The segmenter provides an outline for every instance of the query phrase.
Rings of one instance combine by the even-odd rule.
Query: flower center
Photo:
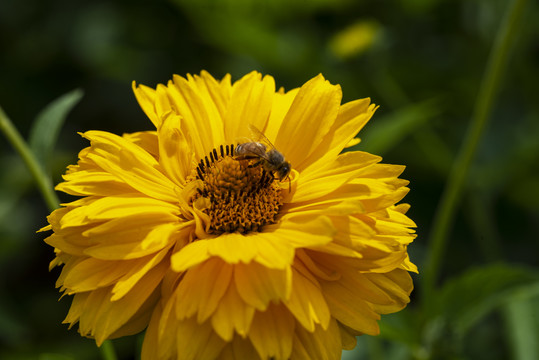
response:
[[[281,187],[277,184],[273,174],[265,170],[263,165],[259,159],[239,159],[234,156],[234,145],[228,145],[224,147],[220,145],[219,152],[215,149],[199,163],[196,169],[196,178],[203,181],[203,185],[197,189],[193,202],[202,197],[209,201],[209,205],[203,211],[211,218],[210,233],[236,232],[245,233],[255,231],[260,231],[264,225],[276,223],[278,214],[283,202],[283,198],[281,194]]]

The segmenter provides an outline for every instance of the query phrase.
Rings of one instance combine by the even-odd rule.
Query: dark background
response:
[[[4,0],[0,1],[0,104],[25,138],[37,114],[53,100],[75,88],[83,89],[84,97],[68,116],[57,143],[51,174],[56,184],[68,164],[76,162],[78,151],[87,145],[75,132],[95,129],[118,133],[148,130],[153,126],[140,109],[131,90],[132,80],[153,87],[170,79],[173,74],[199,73],[203,68],[219,79],[229,72],[234,80],[253,70],[274,76],[278,87],[294,88],[321,72],[331,83],[342,85],[345,102],[368,96],[381,107],[364,130],[359,148],[383,155],[385,162],[407,165],[403,178],[411,180],[411,191],[405,200],[413,205],[408,215],[418,224],[418,238],[408,251],[420,270],[427,252],[429,233],[436,207],[473,112],[489,53],[509,2],[500,0],[412,0],[390,1],[316,0],[235,1],[139,0],[124,1]],[[539,249],[539,97],[539,28],[537,3],[529,2],[511,50],[511,57],[486,130],[473,165],[444,257],[441,284],[494,262],[537,269]],[[4,138],[0,139],[0,359],[92,359],[99,356],[92,340],[81,339],[75,330],[61,324],[70,302],[67,298],[57,302],[59,294],[53,286],[59,270],[46,271],[53,252],[34,231],[45,225],[48,212],[27,170]],[[526,359],[515,350],[514,328],[502,309],[485,315],[455,347],[435,342],[438,353],[429,351],[429,342],[420,335],[418,344],[400,344],[398,337],[387,333],[383,341],[361,340],[359,350],[345,355],[347,359],[375,358],[378,350],[390,351],[377,358]],[[538,295],[527,296],[526,304],[531,322],[532,336],[539,334]],[[135,337],[114,341],[121,358],[131,359],[141,338]],[[413,302],[401,317],[423,311]]]

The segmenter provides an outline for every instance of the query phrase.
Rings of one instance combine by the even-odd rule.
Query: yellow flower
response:
[[[219,81],[203,71],[199,76],[175,77],[166,86],[158,85],[156,89],[134,85],[135,96],[157,130],[118,136],[96,130],[82,134],[92,145],[80,152],[78,165],[70,166],[58,190],[82,197],[53,212],[48,218],[53,234],[45,241],[55,248],[56,256],[50,266],[64,265],[57,284],[65,294],[75,296],[65,323],[79,323],[79,332],[101,343],[106,339],[137,333],[146,328],[142,359],[340,359],[342,349],[354,348],[357,334],[377,335],[380,314],[395,312],[406,306],[413,286],[408,271],[417,271],[407,256],[407,246],[414,238],[413,223],[405,214],[410,206],[397,203],[406,195],[408,182],[398,178],[404,166],[380,164],[381,158],[361,151],[341,153],[377,109],[368,98],[341,104],[342,90],[319,75],[296,90],[275,92],[274,78],[253,72],[232,84],[228,75]],[[254,153],[243,151],[239,144],[258,148]],[[291,172],[286,176],[285,160],[291,164]],[[268,139],[252,133],[257,129]],[[272,142],[279,153],[270,152]]]

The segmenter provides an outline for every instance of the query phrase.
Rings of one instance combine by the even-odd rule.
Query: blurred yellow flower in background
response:
[[[218,81],[204,71],[199,76],[175,77],[166,85],[158,85],[156,89],[134,84],[135,96],[157,130],[119,136],[94,130],[82,134],[91,144],[79,154],[79,164],[70,167],[57,189],[82,198],[66,204],[48,217],[50,225],[42,229],[54,231],[45,241],[55,248],[56,256],[50,266],[63,265],[57,284],[65,294],[75,296],[65,323],[78,324],[80,334],[102,341],[146,330],[142,353],[144,359],[340,359],[342,350],[354,348],[356,334],[378,335],[380,314],[393,313],[406,306],[413,287],[409,271],[418,271],[407,256],[407,245],[413,241],[415,225],[405,214],[410,206],[398,203],[408,193],[407,181],[398,178],[405,167],[380,163],[381,157],[358,151],[340,154],[377,109],[368,98],[341,104],[342,90],[319,75],[297,89],[276,92],[274,78],[253,72],[233,83],[228,75]],[[239,156],[237,144],[264,144],[262,152]],[[292,172],[282,179],[275,166],[289,161]],[[286,158],[279,161],[269,156],[272,146]],[[255,139],[251,129],[259,129],[265,136]]]
[[[372,20],[361,20],[345,28],[333,36],[328,43],[329,48],[334,55],[342,60],[351,58],[360,55],[370,49],[380,37],[383,31],[382,27],[379,23]]]

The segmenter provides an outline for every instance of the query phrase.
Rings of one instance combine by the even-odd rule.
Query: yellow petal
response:
[[[307,173],[312,169],[317,169],[324,166],[324,164],[331,163],[341,152],[344,148],[349,146],[355,135],[359,132],[372,116],[377,108],[374,104],[370,104],[370,99],[366,98],[349,102],[340,106],[337,118],[329,131],[315,151],[305,161]],[[358,143],[360,139],[355,139]]]
[[[65,324],[69,324],[69,329],[71,329],[79,320],[84,309],[85,311],[87,301],[90,294],[88,291],[84,293],[79,293],[74,296],[68,313],[66,317],[62,323]],[[86,336],[90,334],[90,331],[84,332],[78,329],[82,336]]]
[[[361,255],[357,258],[344,254],[335,254],[331,251],[327,251],[325,247],[310,249],[309,253],[314,262],[321,264],[331,264],[339,262],[346,264],[357,270],[364,271],[369,271],[379,273],[387,272],[399,267],[405,259],[406,253],[406,248],[402,247],[395,247],[393,251],[387,248],[383,250],[378,249],[368,244],[363,244],[363,249],[355,251]],[[372,244],[380,241],[372,240]],[[366,241],[361,242],[366,243]]]
[[[341,337],[342,346],[343,350],[351,350],[355,348],[356,347],[357,343],[356,335],[347,330],[350,328],[346,326],[339,323],[338,324],[339,328]]]
[[[407,255],[400,268],[405,270],[413,272],[418,273],[418,269],[416,265],[411,262],[408,255]]]
[[[95,337],[97,344],[99,345],[116,331],[128,323],[135,315],[141,307],[146,306],[145,301],[157,302],[157,297],[152,295],[159,284],[166,268],[162,266],[154,268],[143,277],[138,283],[136,287],[120,300],[116,301],[110,301],[110,288],[104,288],[90,292],[85,302],[86,306],[80,315],[79,326],[79,331],[84,335],[89,335]]]
[[[416,227],[416,224],[408,217],[401,211],[404,207],[408,208],[411,206],[407,204],[399,204],[399,205],[391,207],[387,209],[389,215],[389,219],[393,222],[402,225],[406,227]]]
[[[314,276],[318,279],[332,281],[340,279],[340,274],[336,271],[325,266],[325,264],[318,264],[313,261],[309,255],[308,256],[309,251],[304,249],[299,249],[296,253],[297,260],[303,264],[308,272]]]
[[[159,343],[158,328],[159,323],[161,319],[162,313],[162,307],[161,302],[158,302],[154,308],[150,319],[149,324],[144,336],[141,353],[141,360],[160,360],[164,358],[158,355],[161,351],[169,355],[173,353],[173,352],[170,348],[165,352],[165,347],[163,343]]]
[[[397,177],[405,170],[405,166],[400,165],[386,164],[380,163],[373,166],[365,168],[360,177],[358,178],[367,178],[374,179],[380,181],[390,181],[397,180]]]
[[[398,311],[405,307],[410,301],[409,296],[413,288],[413,283],[410,275],[406,270],[398,269],[382,274],[366,274],[365,276],[374,284],[387,293],[392,298],[393,303],[388,305],[384,304],[377,304],[375,309],[381,313],[390,313]]]
[[[142,148],[150,154],[155,158],[159,158],[158,136],[156,131],[140,131],[142,132],[128,133],[123,133],[122,137]]]
[[[262,265],[268,268],[275,269],[285,269],[292,264],[294,255],[294,245],[288,240],[287,231],[281,229],[272,233],[259,233],[255,241],[256,253],[253,257],[253,260]]]
[[[154,103],[156,112],[160,118],[159,122],[159,126],[161,125],[162,117],[166,114],[170,112],[175,112],[177,109],[168,93],[168,88],[163,84],[158,84],[155,90],[155,94]],[[158,128],[160,127],[155,126]]]
[[[153,329],[149,329],[157,338],[158,346],[153,349],[153,355],[149,359],[153,359],[156,357],[160,359],[169,359],[177,354],[177,346],[176,342],[177,336],[176,331],[179,324],[174,312],[176,301],[175,294],[170,297],[161,297],[160,306],[156,308],[158,312],[159,320],[151,323],[150,325],[155,325]],[[166,274],[163,283],[164,283],[169,273]]]
[[[347,142],[344,147],[345,148],[349,148],[358,145],[361,141],[361,139],[359,138],[353,138]]]
[[[332,210],[336,207],[343,207],[343,211],[354,204],[357,205],[356,210],[348,213],[342,212],[339,214],[344,215],[348,214],[373,213],[379,211],[384,211],[399,201],[409,192],[409,188],[403,186],[395,187],[380,181],[369,179],[351,179],[349,183],[344,185],[332,192],[324,196],[307,201],[285,204],[284,206],[288,212],[304,212],[327,208],[327,215],[335,214]]]
[[[334,242],[353,249],[360,249],[362,248],[355,245],[360,245],[362,240],[367,239],[373,239],[377,234],[374,226],[369,224],[357,217],[352,216],[350,217],[332,217],[331,219],[337,232],[334,238]]]
[[[402,203],[395,206],[390,208],[390,209],[400,213],[404,215],[404,214],[408,213],[407,212],[410,208],[411,207],[410,204]]]
[[[251,134],[248,125],[251,124],[263,132],[272,108],[272,102],[275,91],[275,84],[274,79],[270,76],[264,76],[263,79],[261,74],[253,71],[234,83],[232,89],[232,93],[224,121],[225,129],[225,138],[228,143],[237,143],[239,138],[250,138]]]
[[[182,272],[201,263],[210,258],[210,254],[208,252],[208,240],[200,240],[190,243],[179,251],[172,255],[171,260],[171,267],[174,271],[178,272]]]
[[[416,231],[400,224],[396,223],[392,221],[388,221],[378,218],[377,219],[376,223],[376,227],[377,232],[386,236],[393,236],[400,239],[408,239],[407,243],[412,242],[413,238],[412,234]]]
[[[99,259],[112,260],[133,259],[149,255],[172,246],[174,242],[174,238],[172,235],[180,230],[181,226],[174,224],[164,224],[149,228],[127,230],[123,232],[92,236],[92,240],[98,244],[88,247],[84,252],[85,254]]]
[[[133,265],[132,262],[122,263],[107,261],[91,258],[84,258],[70,266],[66,265],[62,270],[66,275],[61,285],[65,287],[68,294],[93,290],[110,285],[123,276],[129,270],[129,266]]]
[[[369,280],[368,274],[364,274],[352,268],[340,267],[339,271],[341,275],[340,279],[336,281],[332,281],[324,282],[322,285],[325,291],[331,291],[335,293],[338,293],[342,291],[351,293],[353,297],[364,300],[370,303],[384,305],[390,305],[394,303],[387,290],[381,288],[373,282]]]
[[[179,321],[176,336],[176,342],[178,359],[187,360],[215,360],[225,345],[225,342],[214,332],[210,323],[208,322],[200,324],[193,318]]]
[[[159,162],[167,174],[169,178],[175,182],[175,184],[181,187],[185,184],[187,176],[191,174],[191,168],[194,161],[194,155],[191,150],[192,146],[181,130],[181,117],[170,112],[163,117],[162,124],[158,130],[159,136]]]
[[[284,303],[288,309],[294,316],[301,326],[310,332],[314,332],[316,323],[321,325],[323,329],[327,328],[330,320],[330,314],[329,309],[319,285],[317,281],[300,262],[296,262],[293,268],[293,272],[292,282],[293,286],[290,299]]]
[[[291,269],[280,270],[267,268],[254,262],[249,264],[238,264],[234,266],[234,280],[239,293],[244,302],[260,311],[265,311],[271,301],[278,302],[289,298],[292,285]]]
[[[100,198],[95,200],[87,198],[89,205],[76,207],[72,209],[63,216],[60,221],[61,229],[90,224],[94,222],[147,214],[159,214],[171,221],[177,221],[175,216],[179,213],[177,206],[160,200],[144,197],[139,194],[123,194],[118,196],[111,196]],[[116,225],[118,221],[110,224]],[[133,226],[134,222],[129,224]],[[109,233],[108,229],[104,231]],[[87,235],[91,235],[90,231]]]
[[[328,197],[328,198],[317,199],[316,202],[293,203],[284,205],[282,211],[289,215],[308,216],[314,217],[321,216],[343,216],[364,213],[363,203],[357,198],[352,198],[345,200]]]
[[[273,96],[273,103],[269,119],[267,123],[266,128],[260,130],[264,130],[264,134],[271,142],[275,144],[278,133],[283,121],[293,102],[298,93],[299,88],[295,88],[285,93],[283,92],[276,92]]]
[[[169,252],[167,248],[150,257],[142,259],[136,259],[133,265],[131,265],[129,271],[118,280],[113,287],[111,301],[116,301],[124,296],[137,284],[140,279],[154,267],[162,261]],[[168,260],[164,262],[168,264]]]
[[[224,340],[228,342],[232,340],[235,332],[241,336],[246,337],[249,331],[255,311],[254,307],[244,303],[237,291],[236,285],[231,284],[228,288],[224,296],[218,305],[218,307],[211,319],[211,323],[216,333]]]
[[[300,202],[307,201],[321,197],[335,191],[344,184],[355,178],[362,172],[364,168],[380,161],[380,157],[363,152],[351,152],[339,155],[334,161],[319,168],[303,172],[298,181],[297,189],[290,202]]]
[[[79,230],[82,235],[88,238],[95,236],[122,232],[132,230],[135,228],[139,230],[146,228],[150,229],[158,225],[169,223],[178,224],[178,226],[186,226],[187,223],[180,223],[177,215],[167,211],[161,206],[154,207],[150,206],[148,212],[143,212],[129,213],[132,211],[137,211],[136,202],[134,202],[135,207],[125,206],[125,216],[122,216],[121,206],[119,209],[104,209],[102,213],[93,213],[97,216],[104,216],[105,218],[101,219],[88,216],[89,220],[99,220],[98,225],[89,226],[85,231]],[[117,216],[112,215],[117,211],[119,212]],[[142,208],[137,210],[144,210],[144,206],[141,205]]]
[[[249,338],[261,359],[289,359],[292,352],[293,337],[295,328],[295,322],[293,316],[281,305],[272,305],[266,311],[262,312],[256,312],[249,333]]]
[[[193,138],[193,142],[197,144],[195,148],[196,154],[200,157],[206,155],[216,146],[224,143],[224,129],[221,114],[212,97],[204,88],[199,88],[196,81],[190,76],[186,79],[177,75],[175,75],[167,87],[167,94],[177,115],[181,116],[182,120],[182,132],[189,135]],[[213,85],[212,90],[219,91],[220,87]],[[211,82],[208,78],[209,74],[204,77]]]
[[[149,196],[167,201],[173,202],[177,201],[174,190],[176,185],[162,173],[160,166],[153,156],[136,145],[118,136],[109,133],[97,131],[90,131],[83,134],[83,136],[92,142],[91,152],[87,156],[90,160],[94,161],[97,166],[119,178],[135,189]]]
[[[193,268],[187,271],[177,287],[177,293],[176,316],[181,320],[191,317],[196,315],[196,319],[200,323],[204,322],[212,315],[228,288],[232,278],[233,267],[229,265],[217,258],[212,258]]]
[[[273,268],[283,268],[291,263],[293,256],[293,247],[285,241],[280,241],[279,237],[263,233],[256,233],[245,235],[237,233],[228,233],[206,240],[199,240],[196,242],[203,242],[207,249],[207,253],[201,255],[206,256],[216,256],[231,264],[246,263],[254,261]],[[182,261],[190,265],[195,260],[183,260],[186,255],[182,255]],[[189,244],[185,249],[193,250],[188,248],[193,244]],[[276,256],[269,258],[269,253]]]
[[[240,262],[248,263],[254,259],[258,253],[257,242],[257,234],[252,234],[244,235],[237,233],[227,233],[206,241],[208,242],[208,252],[210,255],[219,257],[228,263],[232,264],[236,264]]]
[[[189,268],[204,261],[212,256],[219,257],[230,264],[249,263],[255,261],[267,267],[278,269],[284,269],[292,263],[295,247],[310,246],[316,246],[330,242],[335,230],[328,218],[310,218],[299,216],[290,216],[288,221],[283,221],[279,224],[268,226],[263,232],[245,235],[234,233],[226,233],[214,238],[198,240],[188,245],[172,257],[172,268],[176,271],[184,271]]]
[[[51,236],[47,237],[44,241],[49,245],[55,248],[59,249],[63,252],[67,254],[84,257],[84,251],[87,245],[87,241],[76,243],[78,242],[68,241],[69,237],[64,236],[60,236],[56,234],[52,234]],[[82,238],[82,235],[77,237]]]
[[[199,76],[195,74],[193,78],[189,77],[189,81],[195,83],[199,91],[200,96],[204,99],[205,103],[211,105],[213,103],[221,119],[225,117],[232,91],[231,78],[230,74],[226,74],[222,80],[218,81],[211,76],[208,72],[203,70]]]
[[[362,259],[363,255],[359,252],[352,249],[348,247],[340,245],[336,243],[330,243],[324,246],[320,246],[315,248],[309,248],[317,252],[321,252],[327,254],[349,258]]]
[[[62,191],[75,196],[112,196],[122,194],[135,192],[136,190],[118,178],[109,173],[103,171],[95,166],[95,169],[83,170],[62,175],[65,181],[55,186],[55,190]]]
[[[353,291],[341,286],[335,282],[328,282],[322,281],[321,285],[330,310],[333,317],[345,325],[369,335],[378,335],[380,331],[376,320],[380,320],[380,315],[374,311],[368,303],[355,295]]]
[[[336,119],[342,96],[342,92],[340,86],[336,85],[332,85],[324,79],[322,75],[318,76],[310,80],[301,87],[284,119],[278,134],[275,140],[275,147],[278,148],[299,172],[305,167],[305,159],[314,152],[330,129]]]
[[[363,257],[359,269],[364,271],[367,270],[377,273],[384,273],[392,270],[398,267],[403,262],[407,255],[405,247],[396,248],[390,252],[378,249],[374,247],[369,247],[361,251]]]
[[[155,108],[155,90],[143,85],[139,85],[138,88],[133,80],[132,85],[133,90],[139,104],[148,117],[152,122],[157,129],[160,125],[160,121]]]
[[[375,212],[386,208],[393,205],[403,199],[409,191],[410,189],[406,187],[402,187],[390,193],[374,197],[365,198],[361,200],[363,206],[366,212]]]
[[[300,327],[296,327],[292,354],[291,359],[327,360],[341,360],[342,346],[340,334],[338,327],[337,322],[332,318],[326,331],[318,325],[313,333]]]
[[[242,359],[257,360],[261,360],[251,342],[238,336],[235,336],[232,342],[228,343],[223,350],[219,357],[220,360],[235,360]]]
[[[111,334],[108,338],[113,339],[132,335],[137,334],[141,332],[146,329],[150,320],[151,316],[159,295],[158,291],[154,291],[152,294],[152,298],[147,300],[143,304],[131,318],[123,325],[118,329]]]
[[[283,216],[280,223],[267,226],[260,235],[269,238],[274,238],[272,242],[281,241],[295,248],[320,246],[331,242],[333,237],[336,233],[336,230],[329,218],[324,216],[307,216],[300,213],[296,214],[288,214]]]

